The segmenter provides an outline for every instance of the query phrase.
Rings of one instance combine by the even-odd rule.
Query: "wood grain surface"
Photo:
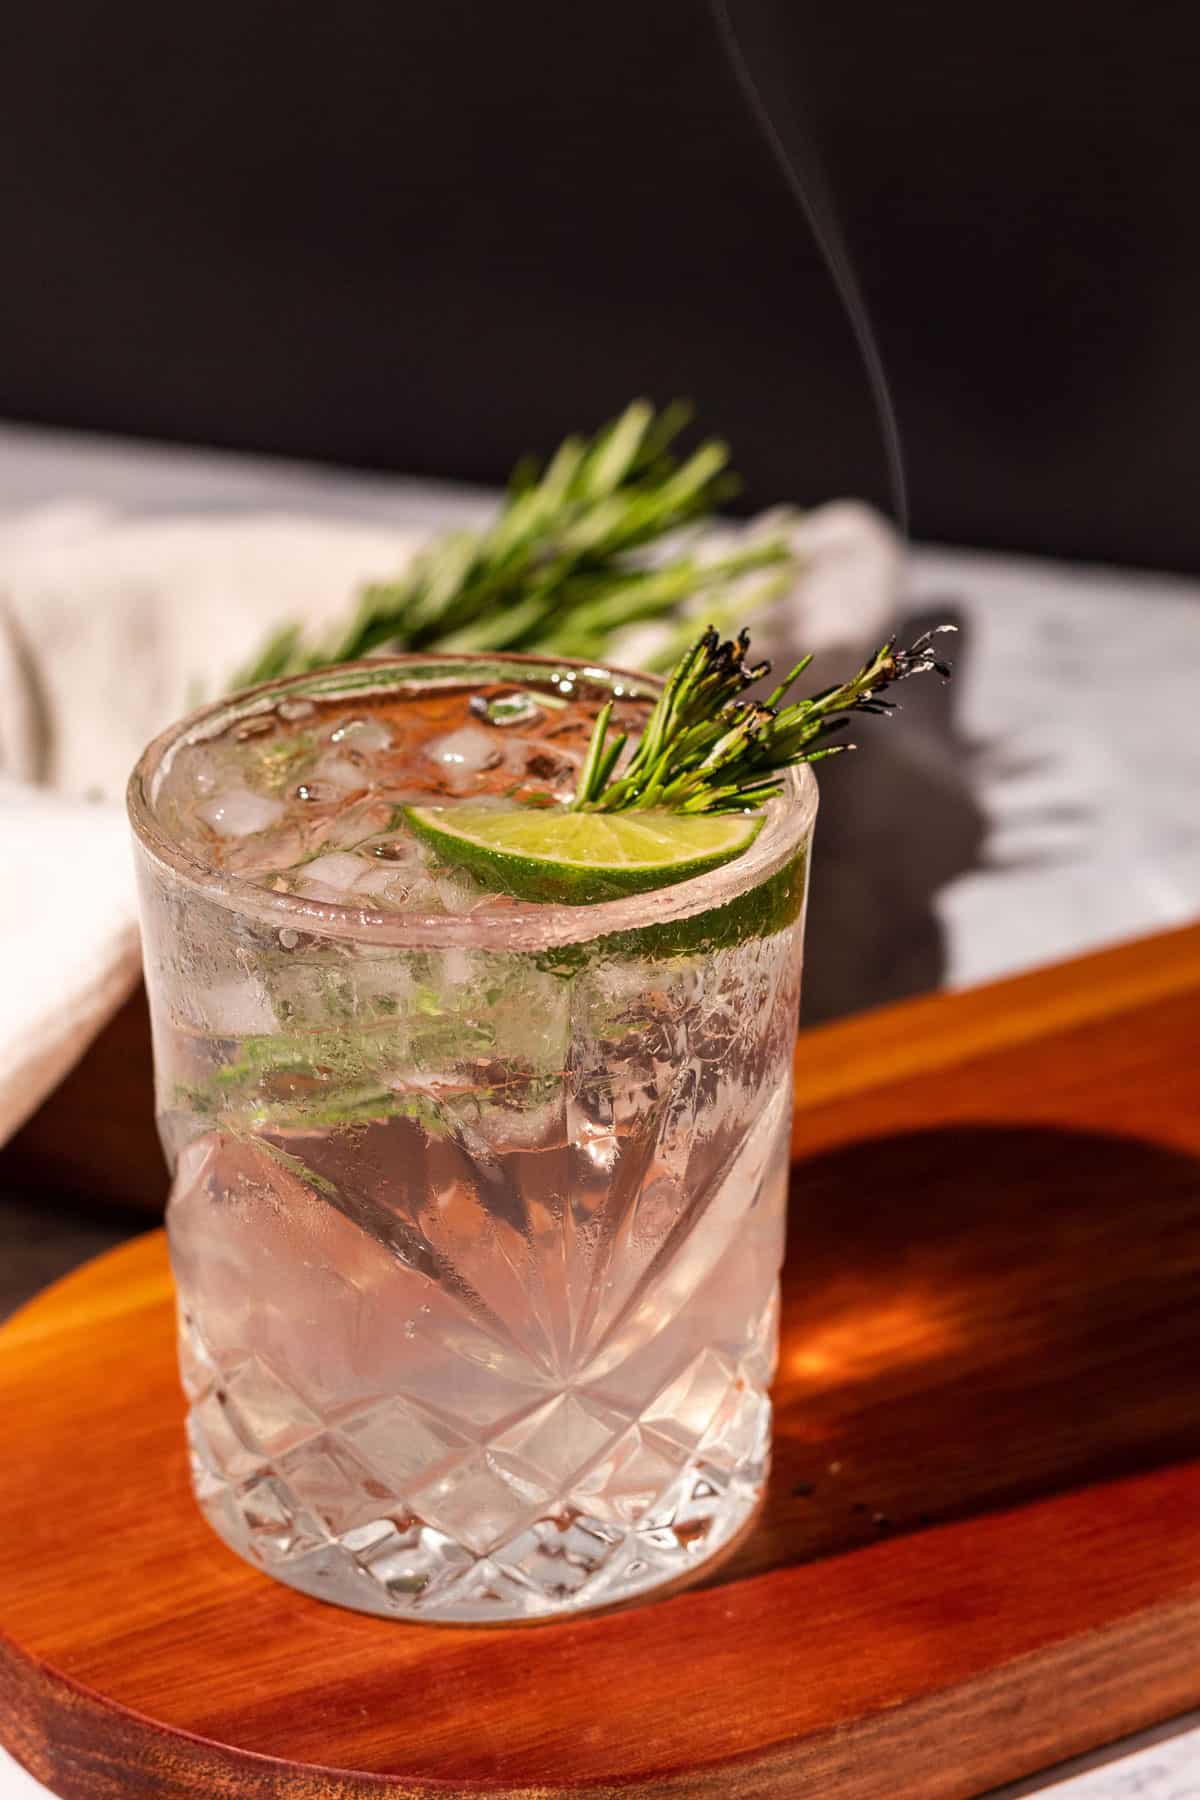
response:
[[[734,1554],[699,1587],[627,1611],[515,1630],[410,1626],[326,1608],[253,1572],[211,1536],[187,1494],[165,1252],[157,1232],[103,1258],[43,1295],[0,1332],[0,1625],[0,1739],[65,1800],[200,1796],[352,1800],[362,1797],[811,1796],[833,1800],[959,1800],[1200,1702],[1200,929],[1192,928],[972,993],[917,1001],[802,1035],[774,1478],[762,1517]]]

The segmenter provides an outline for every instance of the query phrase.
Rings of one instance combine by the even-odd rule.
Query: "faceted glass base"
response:
[[[572,1484],[572,1501],[544,1503],[527,1465],[496,1450],[480,1450],[445,1464],[419,1515],[372,1480],[353,1445],[355,1419],[324,1431],[272,1465],[259,1462],[240,1480],[217,1470],[209,1433],[195,1408],[190,1424],[195,1492],[208,1521],[231,1548],[275,1578],[326,1601],[385,1616],[460,1623],[518,1622],[613,1605],[690,1577],[733,1540],[752,1517],[762,1496],[769,1453],[771,1408],[764,1391],[735,1379],[691,1455],[648,1425],[628,1427]],[[585,1511],[589,1489],[597,1510]]]

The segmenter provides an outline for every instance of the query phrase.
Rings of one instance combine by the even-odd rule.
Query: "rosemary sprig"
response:
[[[447,533],[418,554],[402,577],[365,587],[346,626],[325,642],[309,643],[297,623],[279,630],[234,677],[233,688],[347,661],[387,648],[486,652],[551,650],[586,660],[608,653],[614,634],[646,620],[681,620],[702,595],[707,611],[728,627],[734,618],[750,616],[791,582],[797,562],[785,538],[755,540],[727,555],[705,558],[694,546],[654,558],[654,548],[678,528],[705,520],[737,487],[725,444],[710,439],[682,460],[673,448],[689,411],[677,402],[660,411],[639,400],[589,439],[567,438],[544,467],[527,460],[515,468],[502,509],[489,527]],[[665,661],[678,650],[672,639]]]
[[[857,714],[888,714],[896,703],[882,696],[889,687],[914,675],[934,671],[948,680],[951,667],[934,654],[933,636],[956,628],[945,624],[923,635],[905,651],[891,638],[850,680],[805,699],[787,703],[787,696],[813,658],[802,657],[765,701],[742,699],[743,691],[769,673],[769,663],[748,664],[749,634],[745,630],[726,643],[711,626],[677,663],[622,774],[614,774],[625,745],[624,735],[608,741],[612,703],[599,713],[572,806],[574,810],[607,812],[655,808],[676,812],[730,812],[757,808],[782,790],[781,771],[856,747],[828,741]]]

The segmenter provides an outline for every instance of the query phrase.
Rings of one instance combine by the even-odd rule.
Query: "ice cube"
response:
[[[367,753],[388,748],[392,742],[392,733],[382,720],[355,717],[344,721],[330,734],[330,742],[357,751]]]
[[[355,895],[397,906],[402,905],[408,897],[410,882],[403,869],[394,864],[381,863],[374,867],[368,867],[354,884],[353,891]]]
[[[425,747],[425,755],[439,765],[452,792],[467,792],[477,776],[500,765],[504,758],[503,750],[491,733],[477,726],[466,725],[442,737],[432,740]]]
[[[186,780],[196,795],[211,795],[218,785],[220,777],[224,772],[224,759],[218,754],[213,754],[199,747],[192,749],[186,764]]]
[[[321,898],[327,892],[341,897],[348,893],[368,868],[363,859],[351,853],[335,851],[315,858],[300,868],[296,876],[297,891],[309,897]]]
[[[419,862],[414,866],[405,867],[405,878],[408,884],[406,909],[413,914],[439,915],[445,912],[437,880],[423,863]]]
[[[363,762],[346,755],[327,753],[318,760],[313,773],[319,785],[343,792],[365,789],[370,785],[371,777]]]
[[[263,876],[271,877],[299,863],[305,852],[304,838],[298,829],[285,823],[277,830],[232,842],[224,857],[224,865],[231,873],[257,879]]]
[[[220,836],[232,838],[246,836],[265,830],[280,819],[284,811],[283,803],[276,799],[254,793],[245,787],[231,787],[203,802],[196,810],[197,816]]]
[[[203,1021],[204,1030],[216,1038],[234,1039],[271,1032],[275,1026],[274,1011],[269,997],[260,981],[247,979],[245,971],[239,970],[236,976],[226,974],[201,987],[192,997],[195,1016]]]
[[[365,848],[364,840],[373,840],[386,829],[394,810],[389,802],[366,799],[346,807],[320,828],[318,836],[313,839],[311,846],[337,850]]]
[[[447,875],[436,877],[433,885],[442,910],[450,914],[463,914],[471,912],[487,898],[486,892],[467,878],[459,878]]]

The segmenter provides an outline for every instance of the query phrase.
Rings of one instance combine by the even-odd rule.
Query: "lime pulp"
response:
[[[465,804],[452,807],[410,806],[403,809],[410,828],[447,863],[464,868],[485,885],[521,899],[552,903],[589,904],[626,897],[687,880],[716,868],[746,851],[763,825],[761,814],[677,814],[653,811],[608,813],[570,812],[558,807],[501,811]]]

